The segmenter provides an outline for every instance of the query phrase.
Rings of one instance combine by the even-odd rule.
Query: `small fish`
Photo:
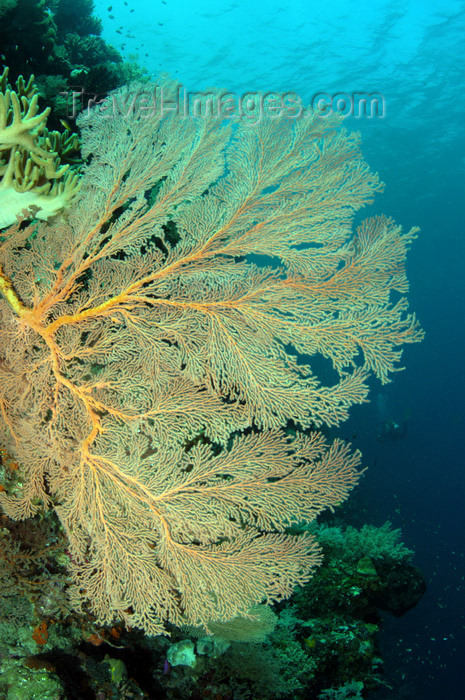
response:
[[[107,7],[107,11],[110,12],[111,12],[113,8],[112,9],[112,5],[110,5]]]
[[[60,122],[65,129],[71,132],[72,132],[72,129],[67,121],[63,119],[60,119]]]

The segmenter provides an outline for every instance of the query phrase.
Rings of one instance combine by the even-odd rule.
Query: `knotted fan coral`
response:
[[[256,125],[213,117],[184,118],[174,110],[158,110],[159,88],[134,88],[115,94],[81,121],[86,168],[78,200],[66,221],[8,229],[0,246],[0,409],[3,419],[0,438],[23,469],[23,491],[0,493],[0,504],[12,518],[27,518],[43,506],[55,509],[69,537],[73,604],[90,607],[101,623],[121,618],[152,633],[163,633],[165,622],[198,625],[245,615],[253,605],[289,597],[295,585],[306,582],[319,559],[318,547],[310,536],[292,536],[285,531],[294,521],[313,520],[322,509],[338,505],[357,481],[360,456],[339,439],[328,446],[316,427],[343,422],[351,405],[365,401],[370,372],[385,382],[398,364],[402,345],[422,338],[416,318],[406,313],[404,258],[416,231],[406,233],[384,216],[367,220],[352,234],[352,214],[370,200],[379,183],[360,156],[358,136],[340,131],[338,121],[312,114],[299,121],[267,117]],[[300,427],[293,438],[283,430],[290,418]],[[317,376],[323,357],[333,370]]]

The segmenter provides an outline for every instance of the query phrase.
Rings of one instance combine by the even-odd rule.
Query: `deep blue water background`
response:
[[[427,334],[424,343],[406,348],[403,359],[406,369],[384,388],[373,382],[372,403],[357,408],[341,432],[363,451],[367,470],[353,502],[360,505],[360,521],[381,524],[387,519],[402,530],[405,543],[416,550],[415,563],[424,570],[429,589],[418,607],[401,619],[386,618],[381,642],[386,662],[386,679],[392,686],[376,696],[393,700],[404,698],[453,700],[465,697],[464,557],[465,407],[464,349],[465,257],[465,138],[463,128],[465,112],[465,3],[457,0],[364,1],[314,3],[307,0],[265,0],[213,3],[208,0],[112,0],[112,11],[108,11],[109,0],[96,0],[96,12],[104,21],[104,36],[127,56],[136,55],[154,77],[164,70],[180,80],[190,91],[213,85],[222,86],[238,94],[257,90],[296,91],[306,102],[316,93],[379,92],[385,97],[386,112],[383,118],[346,119],[346,126],[362,131],[365,157],[386,183],[386,189],[364,213],[387,213],[406,228],[418,224],[422,230],[408,258],[411,306],[418,314]],[[384,418],[402,421],[407,418],[407,434],[402,440],[381,442],[376,439],[376,425]]]

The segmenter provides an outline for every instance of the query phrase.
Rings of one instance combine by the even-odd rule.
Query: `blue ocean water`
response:
[[[418,224],[422,230],[409,256],[410,300],[426,331],[425,342],[405,349],[404,370],[385,388],[373,382],[372,403],[356,409],[342,430],[363,452],[368,470],[354,498],[361,504],[360,521],[381,524],[387,519],[403,531],[405,544],[416,549],[415,563],[423,569],[429,588],[420,604],[401,619],[386,618],[381,642],[387,681],[392,685],[375,696],[388,699],[453,700],[463,697],[465,645],[465,520],[464,509],[465,425],[464,328],[465,279],[465,138],[463,128],[465,109],[465,2],[458,0],[359,0],[317,3],[306,0],[265,0],[213,3],[208,0],[112,0],[96,0],[96,14],[103,18],[103,37],[118,48],[127,59],[135,55],[152,76],[167,71],[192,92],[216,84],[238,95],[265,90],[296,92],[306,103],[318,94],[352,96],[359,92],[382,95],[384,108],[379,116],[346,117],[346,127],[362,131],[365,157],[386,183],[385,192],[362,214],[387,213],[406,228]],[[407,425],[401,440],[377,440],[379,420],[391,420]]]

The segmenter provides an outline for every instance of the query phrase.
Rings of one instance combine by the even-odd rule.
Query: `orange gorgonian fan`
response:
[[[373,372],[383,383],[398,365],[402,345],[422,338],[416,319],[406,313],[404,258],[416,231],[405,233],[386,217],[370,219],[352,233],[352,214],[370,200],[380,184],[360,157],[358,136],[340,131],[336,121],[316,115],[294,122],[268,117],[256,125],[213,118],[186,118],[126,108],[136,88],[112,95],[104,107],[81,119],[85,167],[79,199],[66,221],[12,227],[0,236],[0,441],[23,469],[22,490],[0,492],[0,504],[11,518],[28,518],[42,506],[55,508],[70,540],[73,604],[88,604],[101,623],[121,618],[154,634],[164,632],[164,622],[196,625],[243,615],[255,604],[289,597],[295,585],[306,583],[319,559],[318,547],[310,536],[292,536],[285,531],[292,523],[312,520],[324,509],[341,503],[357,480],[360,457],[339,440],[328,446],[316,428],[345,420],[351,405],[365,401],[368,375]],[[291,435],[284,428],[291,419],[299,429]]]

